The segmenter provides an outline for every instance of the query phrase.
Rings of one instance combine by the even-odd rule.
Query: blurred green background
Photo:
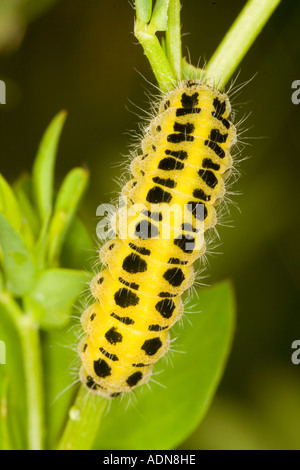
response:
[[[300,163],[298,143],[300,120],[300,105],[291,104],[292,82],[300,78],[300,45],[299,38],[300,2],[284,0],[242,63],[237,84],[251,80],[232,101],[238,120],[251,113],[243,126],[247,129],[241,138],[246,144],[241,157],[250,157],[240,164],[241,177],[233,189],[242,194],[232,197],[238,206],[230,205],[229,227],[219,226],[221,242],[210,258],[205,282],[211,284],[228,277],[232,278],[236,290],[238,317],[234,344],[224,376],[213,404],[200,427],[181,448],[194,449],[300,449],[298,426],[300,419],[300,367],[291,363],[292,341],[300,339],[299,250],[299,235]],[[30,171],[40,137],[53,116],[63,107],[69,111],[58,154],[57,184],[69,169],[77,165],[83,165],[91,169],[91,185],[81,210],[82,216],[91,233],[95,234],[97,205],[109,201],[119,188],[113,180],[123,173],[119,164],[128,152],[128,145],[132,140],[132,130],[138,129],[140,111],[136,106],[147,109],[147,94],[156,91],[147,81],[155,83],[150,68],[132,33],[134,11],[127,0],[3,0],[0,4],[0,78],[7,83],[7,104],[0,107],[0,170],[11,183],[24,171]],[[193,63],[202,65],[209,58],[245,2],[240,0],[187,0],[182,2],[182,15],[184,51],[191,56]]]

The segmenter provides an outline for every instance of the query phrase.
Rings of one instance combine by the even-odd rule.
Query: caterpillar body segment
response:
[[[116,238],[106,243],[100,251],[100,257],[105,269],[94,278],[91,284],[91,292],[96,301],[82,314],[82,326],[86,334],[78,347],[82,363],[80,377],[83,383],[89,390],[109,398],[128,392],[149,380],[154,365],[168,350],[170,342],[169,330],[183,313],[182,293],[193,285],[195,277],[193,263],[205,253],[204,233],[217,223],[215,206],[225,195],[225,178],[232,167],[231,148],[236,141],[235,126],[228,120],[231,110],[228,96],[196,80],[183,81],[162,99],[157,115],[146,129],[141,145],[142,154],[134,158],[131,163],[132,178],[121,191],[127,205],[116,213]]]

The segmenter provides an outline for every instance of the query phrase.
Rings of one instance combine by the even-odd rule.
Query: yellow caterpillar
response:
[[[194,283],[193,264],[205,251],[204,231],[213,227],[217,220],[215,207],[225,195],[225,178],[232,167],[231,147],[236,141],[236,129],[228,119],[231,109],[228,96],[196,80],[179,82],[178,87],[163,97],[157,115],[146,130],[141,145],[142,153],[131,161],[131,171],[133,178],[124,187],[122,193],[127,202],[125,217],[123,208],[117,215],[117,237],[104,245],[100,252],[100,260],[107,267],[91,281],[91,292],[96,301],[82,314],[82,325],[86,335],[78,347],[82,363],[80,377],[84,385],[91,391],[109,398],[128,392],[147,381],[151,375],[153,364],[168,351],[170,341],[169,330],[183,313],[182,293]],[[183,211],[184,220],[169,209],[174,207]],[[120,227],[125,219],[128,228],[125,236]]]

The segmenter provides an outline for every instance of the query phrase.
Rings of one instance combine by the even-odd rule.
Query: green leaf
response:
[[[2,214],[0,212],[0,242],[2,249],[4,260],[4,272],[6,280],[6,286],[8,290],[17,296],[21,296],[30,289],[35,273],[35,269],[31,254],[28,250],[24,241]]]
[[[88,280],[86,274],[81,271],[62,269],[49,269],[40,274],[30,292],[26,295],[25,300],[26,310],[30,312],[35,319],[39,322],[42,328],[46,329],[64,326],[69,320],[69,315],[73,305],[78,297],[84,289]]]
[[[18,189],[20,189],[24,192],[31,203],[32,205],[33,203],[33,185],[31,177],[28,173],[24,173],[14,182],[13,187],[13,188],[16,193]]]
[[[137,19],[143,23],[147,23],[150,21],[152,9],[152,0],[135,0],[135,6]]]
[[[276,8],[280,4],[281,0],[248,0],[243,6],[242,10],[221,42],[206,67],[206,81],[219,89],[224,87],[256,39]]]
[[[33,178],[34,194],[41,221],[44,223],[52,209],[53,197],[53,190],[54,168],[57,149],[59,139],[66,116],[66,112],[62,111],[51,122],[44,135],[40,144],[33,168]]]
[[[23,189],[19,186],[15,188],[15,192],[19,205],[22,215],[22,231],[21,231],[29,246],[32,247],[38,235],[40,227],[38,217],[28,197]]]
[[[155,5],[151,19],[151,22],[149,28],[148,33],[158,31],[166,31],[168,26],[168,14],[169,0],[157,0],[155,4]]]
[[[161,385],[151,382],[151,391],[145,386],[136,390],[134,399],[127,411],[123,400],[113,401],[109,412],[103,418],[96,440],[94,449],[175,449],[198,426],[209,406],[223,371],[232,340],[234,325],[234,296],[230,283],[225,282],[216,286],[200,291],[197,303],[189,317],[192,324],[186,322],[182,330],[176,325],[174,334],[178,339],[171,347],[181,351],[172,353],[172,364],[168,364],[162,360],[155,369],[155,381],[159,381]]]
[[[4,281],[3,274],[0,269],[0,292],[4,290]]]
[[[61,255],[60,261],[62,267],[74,269],[90,269],[91,261],[95,261],[96,253],[92,239],[88,231],[82,222],[78,217],[75,217],[66,236]]]
[[[39,217],[39,215],[35,206],[33,194],[33,185],[31,176],[27,173],[23,173],[17,180],[13,185],[13,189],[19,204],[22,216],[22,230],[21,232],[29,247],[32,248],[38,238],[41,227]]]
[[[70,171],[63,182],[57,197],[54,213],[50,226],[49,233],[49,265],[57,263],[64,240],[71,223],[77,210],[83,195],[87,187],[89,174],[88,171],[81,168],[75,168]]]
[[[77,358],[76,350],[74,352],[74,344],[77,344],[78,339],[75,332],[75,326],[79,327],[79,319],[59,330],[50,330],[44,333],[42,343],[45,375],[45,390],[47,390],[45,401],[45,406],[47,426],[47,448],[53,449],[56,448],[68,415],[68,411],[72,404],[77,390],[75,381],[78,379],[78,370],[74,371],[71,367]]]
[[[0,210],[13,227],[18,231],[20,231],[21,225],[21,215],[19,207],[16,199],[14,195],[13,191],[2,175],[0,173]]]

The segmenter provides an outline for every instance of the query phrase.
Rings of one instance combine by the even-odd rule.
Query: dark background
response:
[[[240,163],[241,177],[233,189],[242,194],[232,197],[238,206],[231,205],[230,227],[218,227],[222,243],[209,258],[210,264],[206,282],[211,284],[228,277],[232,278],[235,287],[238,316],[234,345],[223,379],[213,404],[200,427],[182,447],[187,448],[277,448],[300,448],[298,429],[300,417],[300,367],[291,363],[291,343],[300,337],[299,300],[299,266],[300,220],[299,216],[300,176],[299,141],[300,107],[291,103],[291,83],[300,78],[300,47],[299,36],[300,2],[284,0],[241,64],[237,84],[251,80],[233,101],[238,120],[251,112],[244,125],[246,132],[240,137],[246,144],[241,157],[251,157]],[[91,169],[91,185],[80,212],[91,233],[95,234],[97,205],[108,202],[118,187],[113,179],[122,174],[120,164],[128,152],[131,131],[137,129],[139,109],[135,105],[146,109],[148,101],[146,94],[156,91],[147,81],[155,83],[150,67],[132,33],[134,12],[127,0],[47,0],[48,11],[41,11],[44,2],[29,0],[30,12],[23,7],[12,20],[0,6],[0,78],[7,83],[7,103],[0,108],[0,170],[11,183],[24,171],[30,171],[40,137],[53,116],[63,108],[69,110],[59,149],[57,167],[57,185],[72,166],[83,165]],[[206,1],[182,1],[182,14],[184,53],[190,53],[194,64],[208,60],[245,2],[240,0]]]

